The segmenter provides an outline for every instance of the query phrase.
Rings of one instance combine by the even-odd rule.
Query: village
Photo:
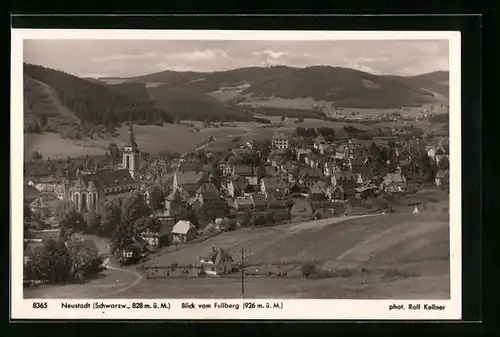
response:
[[[25,204],[25,279],[55,283],[54,278],[48,279],[35,262],[47,256],[47,239],[65,243],[64,247],[78,256],[83,252],[92,258],[85,266],[83,274],[98,273],[109,265],[130,266],[138,265],[148,277],[162,269],[162,275],[177,276],[226,275],[237,271],[243,264],[244,255],[227,247],[213,247],[208,256],[200,256],[184,266],[176,263],[161,266],[147,267],[148,259],[229,231],[252,227],[265,227],[343,217],[402,212],[417,214],[424,211],[425,204],[409,204],[402,207],[395,200],[424,188],[438,189],[449,193],[449,148],[447,135],[425,135],[408,138],[388,137],[367,140],[354,137],[346,140],[337,140],[333,128],[296,128],[294,132],[284,131],[278,126],[272,138],[245,142],[223,151],[199,149],[170,158],[143,154],[134,138],[133,121],[129,121],[129,142],[121,149],[111,146],[105,157],[106,165],[98,165],[87,159],[83,165],[49,165],[49,172],[25,172],[24,200]]]

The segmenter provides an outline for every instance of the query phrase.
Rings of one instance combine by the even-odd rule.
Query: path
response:
[[[53,285],[47,286],[41,286],[34,288],[24,290],[24,298],[65,298],[69,299],[88,298],[105,298],[114,297],[122,292],[127,291],[139,284],[143,278],[141,274],[131,269],[121,268],[110,265],[108,265],[106,270],[98,277],[83,284],[70,284],[58,286]]]

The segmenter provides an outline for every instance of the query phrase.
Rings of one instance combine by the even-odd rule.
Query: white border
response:
[[[33,300],[24,300],[22,284],[23,264],[23,246],[19,244],[11,244],[11,318],[16,319],[215,319],[429,319],[461,319],[461,141],[461,74],[461,32],[443,31],[269,31],[147,30],[81,30],[59,29],[48,30],[30,29],[13,29],[11,35],[11,196],[11,214],[12,224],[21,224],[23,220],[21,204],[23,187],[23,74],[23,39],[86,39],[171,40],[434,40],[449,40],[450,100],[450,278],[450,300],[427,301],[373,300],[277,300],[284,305],[282,310],[257,309],[242,310],[243,299],[219,300],[217,302],[236,303],[240,304],[240,310],[229,309],[211,310],[192,310],[181,309],[182,300],[172,300],[168,311],[156,310],[110,309],[104,310],[61,309],[61,303],[92,303],[96,302],[125,304],[129,306],[138,300],[47,300],[49,309],[43,310],[33,310]],[[389,310],[390,304],[401,304],[406,305],[412,303],[445,305],[445,310],[439,311],[403,311]],[[22,226],[11,225],[11,243],[23,242]],[[213,303],[214,300],[185,300],[197,303]],[[248,300],[255,303],[275,302],[275,300]],[[166,302],[166,300],[144,300],[143,303]]]

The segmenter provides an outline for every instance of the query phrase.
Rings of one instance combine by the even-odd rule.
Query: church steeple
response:
[[[129,139],[127,143],[123,148],[122,163],[122,167],[129,171],[132,178],[137,179],[137,174],[140,167],[140,151],[138,146],[135,140],[133,129],[133,125],[131,117],[129,119]]]
[[[137,148],[138,146],[135,140],[133,129],[133,125],[131,115],[129,118],[129,139],[127,144],[125,145],[126,147]]]

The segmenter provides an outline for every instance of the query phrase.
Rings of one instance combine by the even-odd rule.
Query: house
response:
[[[309,148],[300,148],[295,151],[296,160],[300,162],[305,162],[305,158],[313,151]]]
[[[287,134],[278,131],[278,132],[275,133],[272,138],[272,145],[274,148],[281,149],[286,149],[289,147],[290,143],[289,137]]]
[[[317,161],[319,157],[318,155],[314,153],[310,153],[310,154],[306,156],[305,161],[306,165],[307,165],[311,168],[317,168]]]
[[[314,212],[312,205],[310,201],[306,199],[297,199],[291,209],[290,214],[292,218],[292,220],[297,221],[305,221],[312,220]]]
[[[355,189],[355,196],[359,198],[365,199],[369,197],[373,197],[375,196],[377,191],[377,187],[373,185],[364,185],[366,186],[362,186]]]
[[[195,226],[189,221],[183,220],[179,221],[178,221],[172,229],[172,242],[181,243],[187,242],[195,238],[196,236],[197,230]]]
[[[252,165],[235,165],[234,167],[233,174],[243,178],[247,180],[249,184],[254,185],[258,185],[258,176],[257,171],[258,171],[256,167]]]
[[[327,143],[327,142],[324,136],[322,135],[320,135],[315,139],[314,144],[314,149],[318,150],[320,153],[324,154],[324,149]]]
[[[252,198],[244,196],[245,197],[237,197],[234,202],[234,208],[238,210],[239,211],[248,211],[253,210],[254,206]]]
[[[233,268],[233,259],[227,250],[220,248],[215,248],[214,246],[212,252],[208,256],[200,258],[200,263],[202,268],[207,275],[215,276],[223,274],[227,274],[231,272]]]
[[[182,189],[188,193],[191,196],[195,195],[198,188],[200,184],[209,182],[209,177],[208,173],[201,171],[196,171],[192,170],[186,171],[177,170],[174,176],[173,183],[173,190]]]
[[[290,194],[294,195],[300,195],[305,194],[306,196],[309,192],[309,187],[307,186],[303,186],[297,182],[292,182],[294,183],[290,183],[288,189]]]
[[[344,189],[342,185],[336,185],[334,186],[328,186],[325,192],[325,196],[328,200],[337,201],[341,201],[346,200],[346,194]]]
[[[311,186],[322,179],[322,175],[323,173],[321,169],[316,169],[306,168],[301,171],[299,179],[299,183],[306,186]]]
[[[358,175],[351,171],[341,171],[339,172],[335,172],[335,173],[331,178],[331,184],[335,186],[339,185],[343,187],[344,190],[347,195],[351,195],[354,194],[354,191],[357,186],[358,180]]]
[[[435,177],[435,182],[436,186],[441,187],[448,187],[449,185],[449,171],[447,170],[438,170],[438,171]]]
[[[267,207],[267,199],[265,195],[261,193],[251,193],[250,196],[252,200],[253,204],[253,209],[257,211],[261,211],[266,209]]]
[[[222,173],[224,177],[228,177],[232,175],[234,171],[235,168],[233,164],[231,163],[226,163],[221,165]]]
[[[283,179],[277,178],[265,178],[261,179],[260,189],[261,193],[262,193],[267,197],[271,195],[279,199],[280,198],[288,194],[288,188],[287,184]]]
[[[309,197],[311,201],[320,201],[325,199],[325,194],[327,186],[327,183],[323,181],[318,181],[313,185],[309,187]]]
[[[337,148],[335,154],[335,158],[342,159],[347,159],[352,158],[354,157],[353,153],[354,155],[355,146],[352,144],[348,144],[350,143],[346,144],[342,144],[338,147]]]
[[[381,185],[381,189],[387,192],[392,193],[403,192],[405,191],[407,187],[407,183],[406,178],[400,173],[402,172],[395,172],[393,173],[389,173],[385,176],[383,181]]]
[[[248,180],[238,176],[233,176],[227,180],[222,186],[225,193],[233,198],[240,196],[246,193],[254,193],[256,190],[256,188],[248,182]]]
[[[41,193],[39,190],[32,186],[25,185],[24,187],[23,196],[24,200],[28,203],[30,203],[32,202],[39,197],[40,197]]]

